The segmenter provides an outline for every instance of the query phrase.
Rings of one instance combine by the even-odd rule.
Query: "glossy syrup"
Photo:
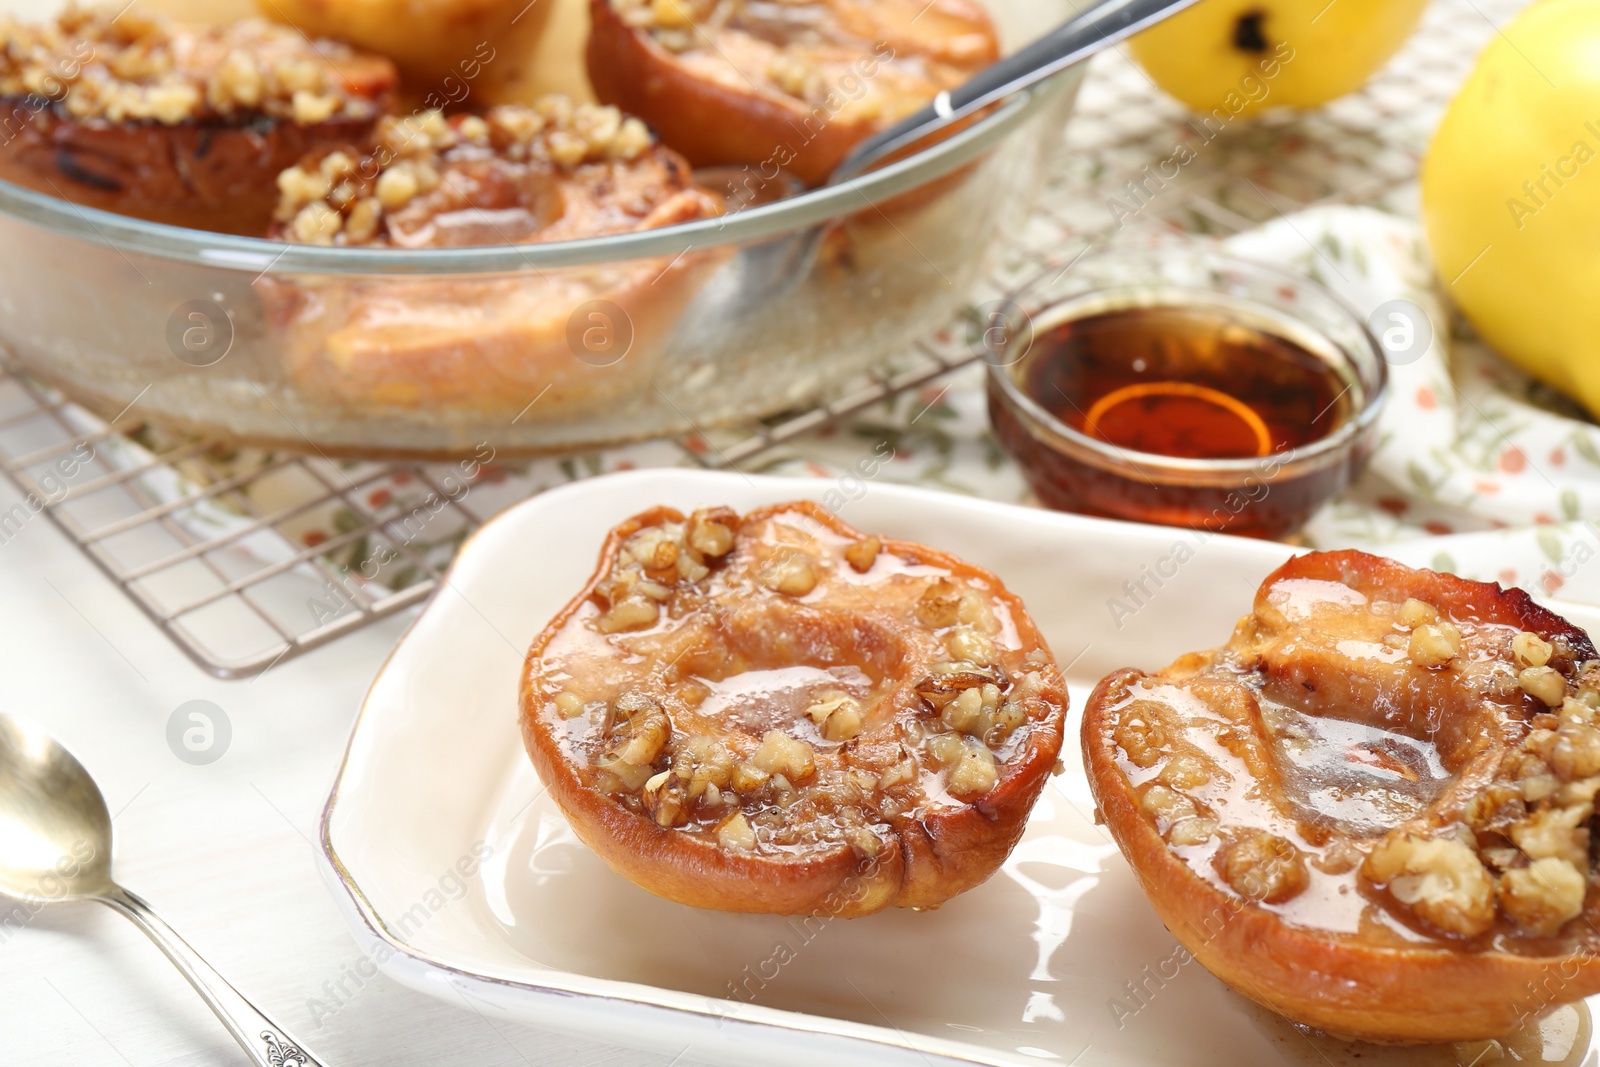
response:
[[[1306,822],[1327,826],[1341,834],[1361,838],[1382,836],[1395,826],[1424,812],[1454,780],[1433,743],[1362,723],[1308,715],[1264,699],[1261,703],[1262,718],[1274,742],[1286,800]]]
[[[1328,361],[1295,342],[1201,306],[1168,306],[1108,311],[1063,323],[1037,340],[1021,384],[1030,396],[1077,431],[1124,449],[1190,459],[1235,459],[1257,457],[1301,447],[1328,436],[1352,416],[1348,387]]]
[[[1269,1010],[1238,997],[1245,1010],[1253,1015],[1260,1030],[1273,1042],[1281,1064],[1301,1067],[1507,1067],[1514,1064],[1553,1067],[1584,1067],[1591,1062],[1594,1025],[1588,1005],[1582,1001],[1559,1006],[1527,1022],[1521,1029],[1495,1040],[1404,1046],[1383,1046],[1350,1040],[1295,1024]]]
[[[1354,477],[1370,452],[1370,430],[1315,460],[1307,458],[1322,442],[1356,419],[1368,399],[1362,385],[1349,379],[1333,359],[1294,339],[1300,329],[1243,316],[1227,306],[1193,303],[1098,310],[1042,330],[1020,361],[1001,370],[1021,393],[1067,427],[1101,444],[1097,449],[1044,433],[1020,415],[991,380],[989,410],[998,440],[1017,458],[1041,503],[1056,509],[1208,531],[1277,538],[1292,532]]]

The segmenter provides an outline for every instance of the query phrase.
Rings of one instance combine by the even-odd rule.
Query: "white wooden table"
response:
[[[666,1064],[660,1057],[560,1037],[485,1018],[372,976],[313,865],[316,822],[360,697],[407,619],[391,620],[248,682],[220,682],[196,669],[43,518],[35,518],[0,550],[0,708],[41,721],[73,750],[96,777],[114,814],[117,878],[146,898],[223,973],[333,1067],[358,1064],[433,1065]],[[128,922],[93,904],[62,904],[44,910],[23,928],[0,924],[0,1062],[12,1067],[127,1067],[236,1065],[243,1057],[220,1025],[156,948]],[[206,767],[184,763],[167,746],[167,721],[178,706],[196,698],[220,705],[233,728],[229,748]],[[0,513],[18,500],[9,484],[0,484]]]

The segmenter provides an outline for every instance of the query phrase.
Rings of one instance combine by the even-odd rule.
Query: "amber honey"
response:
[[[1020,379],[1026,394],[1074,429],[1119,448],[1180,458],[1229,459],[1261,457],[1307,445],[1332,433],[1349,418],[1348,387],[1336,368],[1325,358],[1284,337],[1200,307],[1158,307],[1110,311],[1063,323],[1036,340]]]
[[[1040,329],[1026,353],[994,368],[989,407],[1000,441],[1019,458],[1040,501],[1057,509],[1256,536],[1282,536],[1301,525],[1314,510],[1345,485],[1371,442],[1355,442],[1344,457],[1328,461],[1319,445],[1361,414],[1367,392],[1341,361],[1339,352],[1287,319],[1243,314],[1234,307],[1196,302],[1098,309]],[[1032,404],[1019,404],[1007,393],[1020,393]]]

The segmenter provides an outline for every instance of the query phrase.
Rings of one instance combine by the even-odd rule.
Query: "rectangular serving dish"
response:
[[[525,650],[538,630],[585,582],[607,529],[649,506],[727,504],[738,510],[789,499],[846,500],[836,483],[674,470],[608,475],[543,494],[493,520],[466,545],[444,584],[390,657],[366,698],[323,817],[321,866],[358,940],[387,974],[410,987],[504,1018],[701,1062],[736,1064],[1172,1064],[1309,1063],[1458,1062],[1447,1050],[1386,1051],[1305,1034],[1236,995],[1177,951],[1112,842],[1096,824],[1076,740],[1081,704],[1099,676],[1122,665],[1152,668],[1225,639],[1264,576],[1296,550],[1286,546],[1004,506],[918,489],[875,484],[839,512],[861,530],[923,541],[993,570],[1024,599],[1068,676],[1073,705],[1063,774],[1051,780],[1016,851],[993,879],[935,911],[826,921],[700,911],[654,898],[613,873],[576,839],[532,772],[517,727],[517,687]],[[1600,626],[1600,612],[1562,605],[1578,625]]]

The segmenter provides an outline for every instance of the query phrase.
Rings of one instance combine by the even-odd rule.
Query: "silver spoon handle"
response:
[[[217,1016],[257,1067],[324,1067],[321,1063],[288,1035],[285,1030],[257,1008],[214,969],[137,895],[116,885],[97,899],[132,920],[178,968]]]
[[[856,177],[895,152],[987,106],[1027,88],[1197,2],[1193,0],[1103,0],[1009,57],[1005,57],[954,89],[940,94],[931,105],[859,144],[836,169],[828,184],[837,184]]]

